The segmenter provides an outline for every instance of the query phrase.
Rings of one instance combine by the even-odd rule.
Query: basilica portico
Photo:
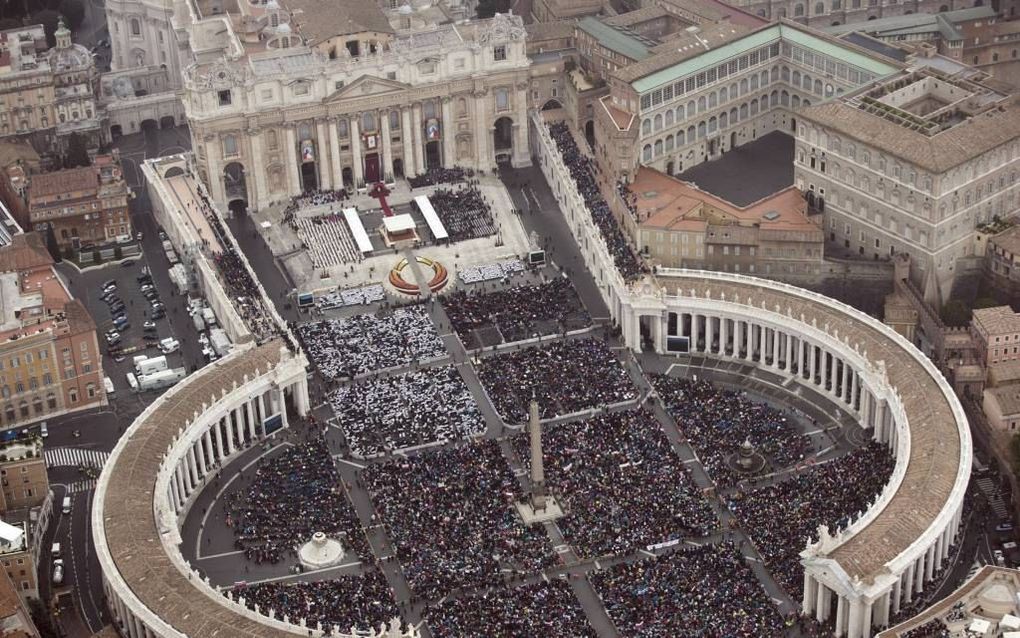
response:
[[[527,100],[528,68],[520,17],[499,15],[492,20],[464,25],[442,25],[433,31],[403,35],[398,33],[383,51],[354,59],[344,48],[336,58],[322,55],[318,50],[297,46],[273,50],[271,37],[267,53],[191,67],[186,71],[186,107],[194,141],[198,170],[216,200],[224,205],[260,208],[315,189],[364,188],[372,183],[414,176],[433,168],[458,166],[490,172],[499,162],[517,166],[529,165]],[[288,29],[276,29],[274,38],[294,37]]]

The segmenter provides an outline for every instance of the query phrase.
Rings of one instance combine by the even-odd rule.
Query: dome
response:
[[[267,0],[265,7],[267,10],[279,10],[280,7],[277,0]]]
[[[87,69],[92,63],[92,59],[90,54],[86,48],[79,44],[72,44],[71,46],[64,48],[55,47],[48,52],[47,59],[52,69],[58,73]]]
[[[290,34],[291,30],[290,26],[286,23],[280,23],[276,28],[277,33],[283,35]]]

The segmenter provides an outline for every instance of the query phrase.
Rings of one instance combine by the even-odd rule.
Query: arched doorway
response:
[[[563,108],[561,103],[555,99],[549,99],[543,106],[541,110],[544,111],[554,110]]]
[[[155,119],[144,119],[140,124],[140,129],[144,132],[150,131],[154,131],[159,129],[159,125]]]
[[[393,166],[394,176],[398,178],[403,178],[404,176],[403,163],[401,158],[395,158],[393,161]]]
[[[164,129],[168,129],[176,127],[176,122],[174,116],[165,116],[160,119],[160,128]]]
[[[346,188],[351,188],[353,185],[353,178],[352,169],[349,167],[344,167],[342,170],[342,181]]]
[[[180,166],[175,166],[168,169],[164,174],[164,178],[169,178],[182,175],[184,174],[184,170]]]
[[[675,166],[674,161],[671,160],[667,162],[666,167],[666,173],[671,176],[674,175],[675,170]]]
[[[585,137],[588,143],[591,150],[594,151],[595,145],[595,134],[594,121],[590,119],[585,125]]]
[[[233,216],[237,217],[246,213],[247,211],[247,205],[245,200],[241,199],[235,199],[228,202],[228,209],[232,214]]]
[[[112,125],[110,129],[111,137],[115,139],[120,137],[123,135],[122,126],[120,125]]]
[[[494,142],[495,158],[497,162],[510,162],[513,154],[513,122],[511,118],[507,117],[500,117],[494,124],[493,134]]]
[[[796,122],[795,118],[791,118],[791,132],[796,133],[797,129]]]
[[[229,201],[237,199],[247,200],[247,191],[245,170],[242,164],[238,162],[231,162],[224,167],[224,183],[226,199]]]
[[[730,150],[731,150],[737,147],[737,132],[735,131],[730,133],[730,142],[729,146]]]

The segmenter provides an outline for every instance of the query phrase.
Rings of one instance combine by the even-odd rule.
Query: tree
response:
[[[40,24],[43,26],[48,48],[55,46],[55,32],[57,28],[60,17],[58,12],[49,9],[45,9],[36,12],[31,17],[30,24]]]
[[[63,15],[67,23],[68,28],[75,31],[81,24],[85,17],[85,9],[81,0],[61,0],[58,9],[59,13]]]
[[[511,6],[511,0],[479,0],[476,10],[477,17],[480,19],[492,18],[495,13],[507,13]]]
[[[63,163],[65,168],[71,168],[89,166],[90,164],[87,147],[84,138],[77,133],[72,133],[68,140],[68,146]]]

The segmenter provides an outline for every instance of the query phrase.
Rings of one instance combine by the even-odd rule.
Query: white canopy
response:
[[[423,195],[418,195],[414,200],[426,221],[432,233],[436,240],[447,239],[449,236],[445,228],[427,197]]]
[[[373,250],[371,242],[355,208],[347,208],[342,211],[346,221],[351,231],[359,250],[363,253],[369,253]]]
[[[399,233],[414,229],[416,225],[410,214],[401,214],[383,218],[384,226],[387,233]]]

